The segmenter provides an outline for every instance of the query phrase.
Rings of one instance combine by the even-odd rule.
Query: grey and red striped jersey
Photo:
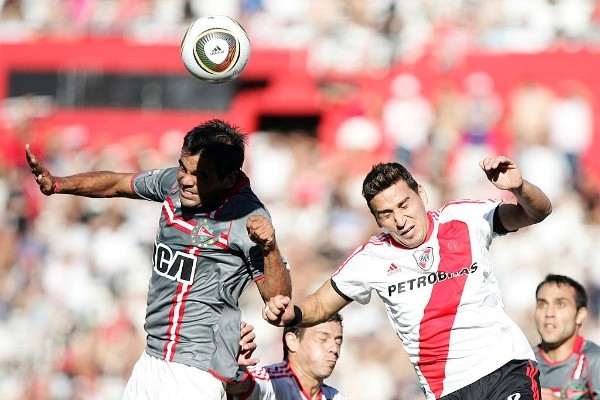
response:
[[[545,357],[540,345],[534,346],[533,350],[537,359],[540,372],[540,383],[542,387],[552,389],[556,396],[568,400],[588,400],[593,399],[600,400],[600,346],[578,335],[575,342],[572,354],[564,360],[557,362],[552,362]]]
[[[227,194],[218,207],[206,213],[191,209],[181,209],[177,179],[178,168],[168,168],[138,174],[132,180],[132,188],[141,198],[162,203],[162,207],[152,255],[152,272],[149,284],[145,325],[147,336],[146,351],[155,357],[188,365],[207,371],[225,381],[237,381],[242,377],[236,359],[239,348],[241,312],[238,306],[238,299],[245,288],[254,280],[260,280],[263,276],[263,256],[261,248],[249,238],[246,227],[247,217],[251,215],[264,215],[270,219],[269,212],[252,191],[247,177],[241,173],[237,183]]]
[[[407,248],[400,245],[386,233],[371,237],[369,241],[357,249],[332,275],[332,285],[342,297],[364,304],[369,303],[373,290],[383,300],[390,322],[400,339],[414,367],[427,400],[437,399],[464,387],[491,373],[513,359],[534,359],[534,355],[524,334],[504,311],[500,290],[492,266],[492,258],[488,248],[496,235],[493,228],[493,215],[500,201],[495,200],[473,201],[454,201],[437,210],[428,212],[429,228],[424,242],[416,248]]]

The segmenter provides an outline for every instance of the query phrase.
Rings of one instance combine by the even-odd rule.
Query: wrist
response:
[[[57,178],[53,176],[52,179],[52,194],[59,193],[60,189],[59,191],[58,179]]]
[[[294,305],[294,318],[283,326],[288,327],[293,327],[299,324],[302,320],[303,316],[302,311],[299,307]]]

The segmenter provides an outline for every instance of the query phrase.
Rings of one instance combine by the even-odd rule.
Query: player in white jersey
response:
[[[538,286],[536,290],[536,302],[535,319],[538,332],[542,340],[540,344],[533,347],[539,366],[543,400],[587,400],[600,399],[600,346],[591,341],[584,339],[580,334],[580,329],[587,315],[587,308],[588,298],[585,289],[580,283],[569,277],[562,275],[549,274]]]
[[[427,196],[424,189],[403,166],[397,163],[377,164],[363,181],[363,195],[376,222],[386,232],[371,238],[354,252],[317,291],[295,305],[286,296],[275,296],[263,310],[263,318],[278,326],[294,325],[307,326],[321,322],[354,300],[362,304],[369,302],[373,291],[381,298],[386,308],[390,322],[400,339],[414,367],[427,399],[453,399],[529,400],[540,399],[539,378],[532,350],[524,334],[505,313],[489,250],[494,237],[543,221],[551,212],[551,202],[539,188],[524,179],[516,163],[503,155],[480,161],[480,166],[490,181],[499,189],[509,191],[514,197],[503,201],[454,201],[435,211],[426,211]]]
[[[211,120],[191,129],[184,137],[178,166],[139,173],[119,173],[108,171],[89,172],[63,177],[54,177],[26,146],[26,157],[36,181],[45,195],[66,194],[90,197],[123,197],[148,200],[162,203],[154,245],[144,328],[146,332],[146,349],[135,366],[124,392],[123,400],[220,400],[225,394],[225,382],[234,382],[242,378],[238,371],[241,313],[237,302],[243,290],[254,281],[264,301],[277,294],[291,295],[291,281],[285,260],[279,251],[268,211],[252,191],[248,179],[241,169],[244,161],[245,137],[238,129],[220,120]]]
[[[283,361],[263,367],[250,367],[246,369],[250,378],[239,383],[227,385],[228,400],[345,400],[344,395],[334,388],[322,382],[331,375],[340,355],[343,336],[342,317],[338,312],[326,321],[311,327],[286,327],[283,332],[282,342],[283,346]]]

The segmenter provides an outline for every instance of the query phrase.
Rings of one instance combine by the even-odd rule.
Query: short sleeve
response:
[[[134,176],[132,180],[132,188],[137,195],[144,199],[159,202],[164,201],[168,196],[177,187],[177,168],[173,167],[174,168],[162,169],[158,169],[140,173]]]
[[[331,278],[332,286],[337,293],[348,301],[352,300],[356,301],[363,305],[370,302],[372,289],[369,283],[370,280],[368,272],[372,258],[368,248],[364,246],[355,251],[334,273]]]

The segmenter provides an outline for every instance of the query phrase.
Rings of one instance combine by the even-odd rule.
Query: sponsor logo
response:
[[[404,281],[399,282],[388,286],[388,296],[390,296],[414,290],[448,280],[460,276],[474,273],[479,268],[476,262],[468,266],[466,266],[455,272],[443,272],[445,271],[432,272],[428,274]]]
[[[507,398],[507,400],[519,400],[521,397],[520,393],[516,393],[509,395]]]
[[[396,264],[392,263],[389,267],[386,274],[389,276],[394,274],[400,272],[400,269]]]
[[[211,56],[219,54],[223,54],[224,52],[217,44],[212,50],[210,54]]]

